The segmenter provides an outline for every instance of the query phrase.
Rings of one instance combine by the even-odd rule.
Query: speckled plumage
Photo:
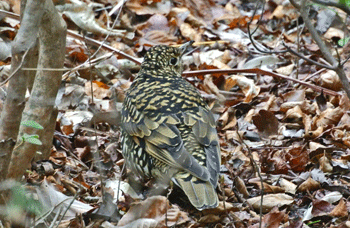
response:
[[[127,91],[123,106],[121,123],[123,154],[129,168],[135,173],[143,177],[153,177],[166,183],[171,180],[185,192],[193,206],[200,210],[218,206],[218,199],[216,191],[220,162],[220,151],[215,122],[213,116],[208,107],[195,87],[181,77],[183,69],[181,58],[189,43],[178,48],[163,46],[154,46],[146,54],[140,71],[131,86]]]

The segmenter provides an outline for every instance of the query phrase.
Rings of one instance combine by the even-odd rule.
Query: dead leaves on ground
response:
[[[118,227],[161,227],[170,226],[197,227],[205,226],[226,227],[259,227],[259,209],[263,210],[262,227],[287,227],[318,226],[350,227],[345,221],[348,216],[349,195],[350,133],[349,101],[347,97],[331,97],[297,84],[263,75],[246,74],[242,75],[213,74],[187,78],[200,92],[212,109],[217,120],[222,155],[221,178],[218,191],[220,202],[218,208],[200,213],[178,206],[176,201],[171,203],[163,196],[144,196],[139,188],[154,187],[150,181],[141,186],[126,182],[123,167],[124,161],[120,152],[118,124],[121,105],[125,91],[130,85],[139,67],[117,55],[112,56],[103,49],[95,53],[97,47],[88,46],[82,41],[68,36],[65,65],[69,69],[59,90],[56,102],[59,112],[51,157],[46,161],[37,162],[26,176],[28,183],[41,183],[45,179],[56,187],[51,194],[56,195],[55,191],[71,196],[78,194],[78,200],[84,203],[86,215],[90,220],[90,224],[85,224],[81,217],[69,214],[70,221],[63,221],[60,226],[83,227],[93,223],[114,227],[119,220]],[[257,29],[253,37],[261,50],[278,50],[283,48],[280,44],[282,39],[296,49],[298,14],[290,4],[277,0],[267,2],[259,27],[257,23],[260,15],[253,16],[255,4],[244,1],[193,1],[189,0],[171,1],[150,0],[146,1],[128,0],[117,17],[121,4],[114,1],[105,0],[96,5],[90,5],[86,2],[72,1],[61,9],[70,28],[79,28],[87,32],[91,38],[102,41],[105,34],[114,35],[104,42],[132,56],[141,57],[151,46],[159,44],[172,45],[194,39],[198,50],[184,57],[186,70],[245,68],[259,67],[337,91],[341,91],[341,83],[333,71],[325,70],[298,60],[288,54],[274,55],[263,55],[255,49],[247,35],[247,23],[251,20],[251,31]],[[308,38],[309,33],[303,29],[300,43],[303,54],[316,61],[323,61],[318,46]],[[6,18],[1,20],[1,33],[11,41],[19,24]],[[324,35],[326,40],[336,40],[344,35],[339,28],[329,27]],[[0,61],[5,70],[1,77],[8,75],[9,55],[7,51]],[[344,60],[349,52],[348,45],[343,48],[338,47],[339,54]],[[5,39],[0,45],[8,49],[10,43]],[[320,16],[329,8],[316,9]],[[259,166],[262,177],[262,182],[255,171]],[[104,187],[101,179],[109,179]],[[265,196],[261,205],[262,188]],[[338,10],[339,17],[344,19],[343,14]],[[111,195],[107,200],[103,195]],[[321,20],[315,19],[318,26]],[[98,209],[87,212],[93,207]],[[111,27],[116,18],[115,27]],[[93,55],[93,60],[86,61]]]

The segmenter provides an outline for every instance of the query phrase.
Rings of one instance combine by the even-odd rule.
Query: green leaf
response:
[[[12,191],[11,197],[7,206],[6,209],[8,213],[14,213],[12,214],[17,215],[20,213],[24,213],[25,211],[34,213],[38,215],[42,211],[42,207],[39,202],[35,200],[31,197],[28,197],[28,193],[23,187],[19,185],[14,185],[16,186],[11,187],[11,193]]]
[[[30,127],[41,130],[42,129],[44,128],[40,125],[40,124],[35,121],[29,120],[25,121],[23,121],[22,120],[21,125],[25,126]]]
[[[338,45],[342,47],[344,46],[349,42],[350,38],[350,37],[346,37],[346,38],[341,39],[338,41]]]
[[[37,138],[33,138],[35,137],[31,138],[29,138],[25,141],[27,142],[35,145],[42,145],[42,142]]]
[[[350,6],[350,0],[339,0],[339,2],[340,4]]]
[[[39,139],[39,135],[33,134],[34,135],[29,135],[25,133],[24,133],[22,137],[22,139],[25,143],[26,142],[36,145],[42,145],[42,143]]]

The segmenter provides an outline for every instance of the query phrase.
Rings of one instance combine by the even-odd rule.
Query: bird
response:
[[[214,116],[199,92],[194,86],[182,77],[183,68],[182,56],[194,42],[190,41],[178,47],[174,47],[163,45],[152,46],[146,53],[140,69],[130,87],[126,92],[121,113],[121,136],[122,154],[128,168],[136,175],[142,178],[152,178],[169,185],[175,184],[184,192],[193,206],[199,211],[217,207],[219,202],[216,190],[221,162],[220,148]]]

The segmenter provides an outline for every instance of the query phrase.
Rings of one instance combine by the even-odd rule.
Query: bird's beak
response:
[[[185,54],[189,47],[191,47],[194,42],[195,41],[189,41],[183,44],[179,47],[181,54],[181,56]]]

